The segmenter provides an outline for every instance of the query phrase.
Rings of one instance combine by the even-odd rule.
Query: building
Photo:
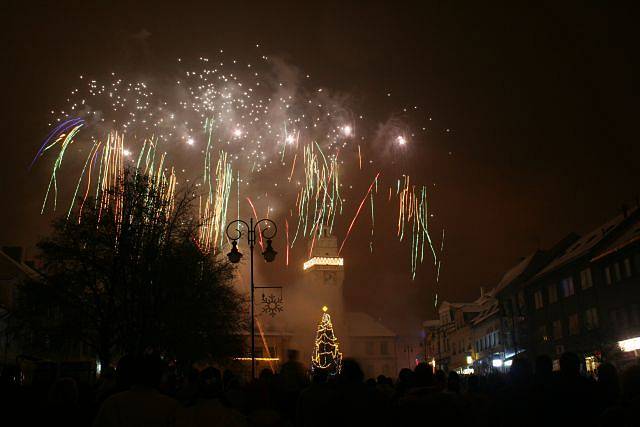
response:
[[[493,369],[508,368],[516,355],[524,355],[532,360],[539,355],[551,355],[557,368],[560,355],[568,350],[581,356],[586,371],[591,371],[603,360],[611,361],[620,366],[637,361],[640,356],[640,208],[629,209],[582,237],[574,233],[569,234],[548,250],[537,250],[520,260],[504,274],[499,283],[487,293],[481,292],[480,298],[470,303],[455,303],[443,302],[438,309],[439,319],[424,322],[425,346],[425,357],[438,367],[462,372],[471,368],[480,373]]]
[[[17,287],[26,280],[34,280],[39,278],[39,274],[35,271],[31,265],[24,262],[24,252],[22,247],[3,247],[0,251],[0,350],[2,353],[2,365],[14,364],[21,353],[20,346],[10,328],[11,318],[10,314],[14,306]]]
[[[300,362],[308,366],[313,352],[317,326],[322,314],[322,307],[327,306],[343,357],[356,359],[360,363],[366,377],[374,377],[380,374],[395,376],[398,371],[398,358],[397,335],[378,320],[366,313],[350,311],[344,301],[343,291],[345,260],[338,255],[338,246],[337,237],[330,235],[326,229],[323,233],[317,235],[309,249],[310,256],[303,266],[301,282],[286,286],[283,291],[286,307],[284,311],[272,317],[263,313],[257,316],[256,348],[262,347],[257,353],[264,356],[258,360],[258,371],[265,367],[277,368],[281,362],[285,360],[289,349],[297,350],[300,355]],[[269,355],[263,350],[270,348]],[[256,313],[261,313],[257,307]]]
[[[622,363],[635,359],[630,351],[621,351],[632,347],[620,345],[626,340],[640,340],[640,210],[636,209],[632,211],[626,210],[621,214],[577,240],[549,262],[544,268],[524,284],[524,303],[527,321],[527,327],[530,332],[528,347],[532,357],[542,354],[548,354],[557,359],[562,352],[569,351],[576,352],[584,359],[586,370],[591,370],[603,359]]]
[[[502,326],[502,317],[498,301],[494,296],[494,289],[486,294],[481,287],[481,297],[473,303],[478,306],[480,310],[470,321],[471,332],[473,343],[473,347],[470,354],[472,363],[472,367],[476,373],[487,373],[495,369],[511,366],[510,356],[505,346],[504,334]]]

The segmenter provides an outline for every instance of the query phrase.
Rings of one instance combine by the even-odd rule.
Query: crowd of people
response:
[[[606,363],[600,365],[595,376],[581,375],[579,358],[570,352],[561,356],[559,371],[554,371],[551,359],[545,356],[538,357],[533,364],[526,359],[516,359],[507,374],[494,373],[484,376],[460,376],[454,372],[446,373],[424,363],[411,369],[402,369],[396,379],[383,376],[366,379],[357,361],[345,359],[338,375],[316,370],[310,377],[293,352],[277,373],[265,368],[256,380],[247,383],[229,370],[221,371],[213,367],[192,371],[180,377],[165,374],[162,359],[152,355],[137,358],[123,357],[115,370],[106,369],[92,389],[80,387],[72,378],[60,378],[51,385],[46,396],[39,397],[27,388],[9,380],[9,375],[3,370],[0,401],[6,406],[5,419],[12,414],[21,424],[109,427],[124,426],[338,426],[446,425],[501,426],[511,425],[640,426],[640,365],[634,365],[619,373],[613,365]]]

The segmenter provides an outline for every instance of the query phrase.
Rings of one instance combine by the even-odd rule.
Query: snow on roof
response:
[[[495,314],[499,312],[499,304],[497,299],[493,299],[488,301],[484,306],[482,312],[479,313],[478,316],[474,317],[472,321],[473,324],[476,325]]]
[[[535,277],[539,277],[554,270],[559,267],[566,264],[571,261],[587,254],[591,250],[614,230],[626,218],[622,213],[611,220],[587,234],[568,247],[562,254],[553,260],[541,271]]]
[[[396,334],[364,312],[346,312],[346,323],[350,338],[351,337],[395,337]]]
[[[534,257],[539,251],[536,251],[531,254],[523,259],[517,264],[505,273],[500,281],[496,287],[492,291],[493,295],[497,293],[512,283],[525,272],[531,263]]]
[[[600,251],[593,257],[592,261],[600,259],[635,242],[640,241],[640,215],[630,225],[627,230]]]

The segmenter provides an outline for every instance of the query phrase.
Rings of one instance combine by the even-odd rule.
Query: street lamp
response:
[[[272,245],[272,238],[276,235],[277,229],[276,223],[269,219],[263,219],[259,220],[254,224],[252,217],[248,225],[244,220],[236,220],[229,223],[226,229],[226,236],[231,239],[232,247],[227,256],[231,263],[238,263],[241,259],[243,255],[237,248],[237,242],[244,235],[240,225],[244,225],[246,229],[247,240],[250,251],[250,275],[251,333],[251,367],[252,379],[255,379],[255,328],[254,305],[254,271],[253,252],[256,241],[256,228],[260,234],[261,238],[267,239],[267,247],[262,253],[266,262],[273,262],[277,254]],[[262,222],[268,225],[263,229],[258,227]],[[237,224],[236,229],[231,229],[233,224]]]

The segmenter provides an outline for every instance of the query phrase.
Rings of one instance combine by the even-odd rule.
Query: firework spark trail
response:
[[[354,217],[351,222],[349,226],[346,234],[338,251],[339,256],[347,240],[351,233],[353,227],[361,211],[363,206],[381,173],[382,172],[378,172],[375,177],[368,189],[359,206]]]
[[[303,156],[304,182],[297,196],[296,205],[298,209],[298,223],[292,243],[296,241],[299,233],[303,236],[312,236],[326,228],[332,230],[336,215],[342,212],[342,201],[339,188],[340,184],[337,155],[327,158],[318,144],[314,143],[304,147]]]
[[[438,257],[431,238],[428,227],[428,203],[426,187],[422,185],[418,190],[415,185],[410,185],[410,176],[404,176],[404,183],[400,186],[400,180],[398,180],[398,202],[399,200],[397,231],[397,235],[400,241],[404,240],[406,224],[411,226],[411,269],[412,279],[415,279],[418,264],[423,262],[425,245],[428,245],[431,250],[434,264],[437,268],[439,262]]]
[[[245,197],[248,202],[252,210],[254,217],[257,221],[259,217],[258,218],[257,213],[254,205],[250,197]],[[258,242],[262,250],[264,251],[263,237],[262,234],[262,228],[260,225],[258,233]]]
[[[57,179],[57,173],[60,169],[68,146],[74,141],[74,137],[79,131],[83,124],[79,124],[71,128],[68,134],[61,133],[54,142],[44,148],[44,152],[60,143],[61,147],[58,155],[54,163],[54,166],[44,199],[41,211],[41,215],[43,213],[46,206],[47,199],[52,185],[54,189],[54,205],[53,209],[55,210],[57,206],[57,196],[58,192]]]
[[[38,150],[29,168],[51,148],[58,149],[41,211],[50,204],[56,207],[63,159],[75,150],[68,149],[75,140],[88,145],[79,177],[74,178],[75,188],[67,216],[77,207],[80,215],[90,192],[95,190],[95,203],[100,216],[108,206],[110,214],[121,215],[122,200],[114,196],[120,189],[127,164],[135,165],[135,178],[144,174],[156,185],[161,185],[169,202],[178,182],[176,173],[193,170],[193,162],[185,157],[192,149],[203,168],[203,176],[196,181],[194,195],[198,200],[198,218],[201,224],[198,245],[201,250],[215,252],[225,244],[223,230],[228,213],[232,183],[236,181],[236,217],[240,220],[240,199],[246,197],[255,216],[256,210],[251,198],[265,191],[267,185],[274,184],[278,191],[267,190],[272,198],[296,198],[284,202],[290,218],[286,218],[287,242],[287,265],[294,242],[304,238],[313,246],[319,233],[326,229],[331,233],[335,224],[342,220],[344,199],[342,194],[343,164],[356,171],[366,169],[362,159],[367,155],[354,137],[354,117],[348,106],[327,90],[297,86],[294,91],[287,81],[274,81],[271,66],[265,55],[255,62],[238,64],[222,54],[210,63],[206,57],[188,67],[169,87],[155,91],[143,82],[129,81],[113,74],[109,81],[83,80],[87,84],[72,91],[63,110],[53,110],[51,130]],[[411,184],[408,174],[397,181],[395,195],[399,199],[398,238],[410,247],[412,277],[429,247],[439,267],[442,253],[434,248],[428,229],[426,189]],[[361,210],[368,196],[371,212],[370,248],[372,252],[375,232],[375,196],[371,188],[365,196],[341,244],[340,251],[352,233]],[[394,130],[384,138],[390,146],[406,145],[411,140]],[[187,167],[178,167],[166,153],[180,149],[178,157]],[[136,162],[128,158],[138,142],[141,146]],[[388,196],[389,203],[394,193],[390,185]],[[373,182],[377,194],[379,184],[377,178]],[[290,234],[288,219],[293,221]],[[127,137],[127,151],[123,141]]]
[[[63,122],[52,130],[49,133],[43,142],[40,148],[30,164],[28,169],[30,170],[43,153],[49,148],[50,148],[50,144],[54,137],[60,138],[58,137],[65,133],[69,130],[75,127],[84,125],[84,120],[80,118],[73,118]]]
[[[204,179],[210,187],[207,191],[207,195],[201,215],[203,225],[200,229],[200,245],[206,252],[211,251],[216,254],[217,249],[223,247],[224,241],[228,205],[233,181],[233,171],[226,152],[220,151],[214,175]],[[211,173],[209,164],[204,170]]]
[[[288,220],[289,219],[285,218],[285,225],[286,245],[286,256],[285,258],[286,262],[286,266],[290,265],[289,264],[289,252],[290,248],[289,237],[289,225]]]

